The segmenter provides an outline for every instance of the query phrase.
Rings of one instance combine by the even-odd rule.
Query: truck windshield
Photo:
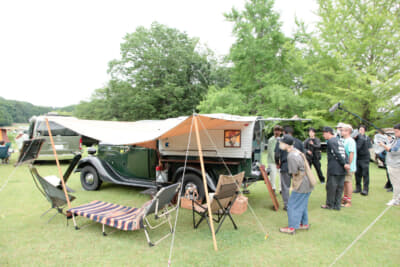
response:
[[[77,136],[79,135],[75,132],[59,124],[50,121],[49,123],[52,134],[52,135],[57,136],[57,135],[64,136]],[[46,124],[44,121],[42,121],[38,123],[37,130],[37,134],[41,136],[49,136],[49,135]]]

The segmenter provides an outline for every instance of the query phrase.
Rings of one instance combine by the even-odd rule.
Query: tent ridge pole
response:
[[[53,151],[58,169],[61,180],[64,193],[67,201],[68,207],[70,209],[71,209],[71,205],[66,188],[63,175],[61,169],[57,154],[55,147],[53,138],[51,130],[49,125],[48,118],[45,119],[45,120],[51,143]]]
[[[202,174],[203,182],[205,193],[207,205],[208,213],[210,220],[210,226],[212,234],[214,249],[216,251],[218,251],[213,221],[211,208],[210,203],[206,178],[205,171],[203,156],[200,139],[199,132],[198,124],[197,120],[198,120],[197,114],[194,114],[194,123],[195,127],[197,144],[198,148],[199,155]]]

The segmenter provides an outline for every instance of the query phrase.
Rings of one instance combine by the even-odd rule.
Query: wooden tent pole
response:
[[[219,251],[218,250],[215,233],[210,202],[208,193],[208,189],[205,172],[202,149],[200,139],[198,125],[197,119],[198,121],[197,115],[194,115],[194,122],[196,134],[196,137],[201,167],[203,182],[205,193],[208,211],[209,218],[212,235],[214,248],[215,251]]]
[[[68,207],[70,210],[71,206],[71,205],[66,188],[63,176],[59,162],[57,154],[55,147],[53,138],[51,130],[49,124],[47,117],[45,120],[49,135],[53,151],[58,169],[61,180],[64,193],[67,201]]]

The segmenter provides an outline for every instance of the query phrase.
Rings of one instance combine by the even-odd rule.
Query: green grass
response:
[[[249,210],[241,215],[233,215],[239,228],[236,232],[228,220],[217,235],[218,253],[213,250],[211,235],[206,224],[202,224],[197,230],[193,230],[190,211],[181,209],[177,229],[172,261],[172,266],[327,266],[386,208],[385,203],[393,196],[382,188],[385,182],[385,172],[372,164],[370,194],[367,198],[357,194],[353,196],[353,207],[338,212],[323,210],[319,206],[325,202],[325,189],[323,185],[318,184],[310,197],[309,210],[311,229],[306,232],[299,231],[293,236],[280,234],[278,228],[287,225],[287,214],[282,210],[275,212],[271,209],[272,205],[265,185],[260,182],[250,187],[249,201],[270,237],[264,241],[264,234]],[[65,218],[57,216],[48,224],[49,214],[40,218],[40,214],[49,208],[49,204],[35,187],[27,167],[23,166],[16,169],[8,184],[0,194],[0,266],[15,266],[70,265],[93,266],[167,266],[171,238],[152,248],[148,247],[143,231],[126,232],[118,231],[106,237],[101,236],[101,225],[93,223],[78,231],[74,230],[71,222],[67,227]],[[400,233],[399,229],[400,207],[392,207],[347,253],[336,266],[398,266],[400,261]],[[104,183],[100,191],[88,192],[82,190],[78,174],[74,174],[67,183],[77,191],[73,194],[78,198],[71,205],[76,206],[96,199],[134,206],[141,206],[149,197],[139,194],[141,190]],[[0,165],[0,188],[15,167],[11,165]],[[57,174],[56,164],[38,165],[39,172],[43,175]],[[90,221],[77,217],[78,224],[83,225]],[[12,163],[16,161],[17,154],[13,153]],[[156,231],[154,237],[161,236],[162,232]],[[62,165],[64,171],[68,165]]]

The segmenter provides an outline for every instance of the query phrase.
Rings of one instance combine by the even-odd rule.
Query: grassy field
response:
[[[240,229],[235,231],[228,220],[217,235],[219,252],[213,250],[211,235],[206,224],[201,225],[199,229],[193,230],[190,211],[181,209],[177,229],[172,261],[172,266],[329,266],[335,259],[386,207],[385,203],[392,197],[382,188],[385,182],[385,171],[371,164],[371,177],[370,196],[353,195],[353,208],[344,209],[340,212],[323,210],[319,207],[325,201],[325,186],[318,184],[310,197],[309,212],[311,227],[310,231],[299,231],[293,236],[278,233],[279,227],[287,225],[287,215],[282,209],[277,212],[271,211],[272,204],[265,185],[260,182],[250,187],[249,202],[269,235],[268,239],[264,240],[264,234],[250,210],[241,215],[233,215]],[[106,237],[101,236],[101,225],[93,223],[78,231],[74,230],[71,222],[67,227],[65,217],[57,216],[47,224],[51,214],[40,217],[43,212],[49,208],[49,204],[35,187],[27,167],[23,166],[16,169],[8,184],[0,194],[0,266],[32,266],[55,265],[107,266],[167,266],[170,246],[170,238],[153,248],[148,247],[143,231],[128,232],[118,231]],[[336,266],[399,266],[400,260],[400,207],[392,207],[384,215],[346,254]],[[74,174],[67,183],[77,191],[73,194],[78,198],[71,204],[75,206],[97,199],[132,206],[141,206],[149,197],[138,193],[142,190],[103,183],[100,191],[88,192],[81,188],[78,174]],[[0,189],[15,168],[10,164],[0,166]],[[58,173],[54,164],[37,165],[40,173],[45,176]],[[78,218],[78,224],[82,225],[88,223],[84,218]],[[17,154],[13,153],[12,163],[16,161]],[[157,231],[154,237],[161,236],[162,232]],[[62,165],[64,170],[68,165]]]

